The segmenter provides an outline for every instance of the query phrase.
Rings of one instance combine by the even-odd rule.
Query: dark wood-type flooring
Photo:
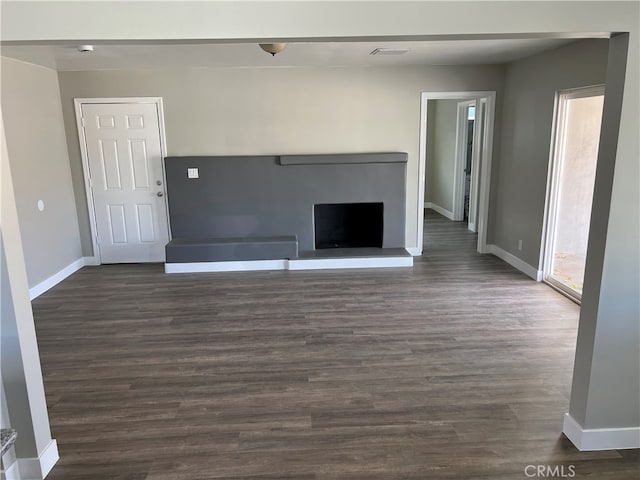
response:
[[[476,237],[462,226],[430,212],[426,221],[426,251],[413,268],[296,272],[291,271],[164,275],[162,265],[122,265],[86,267],[33,302],[52,431],[62,457],[48,478],[52,480],[167,480],[238,479],[250,480],[524,479],[527,465],[559,465],[579,479],[632,479],[640,472],[638,451],[578,452],[561,433],[563,416],[568,407],[579,307],[547,286],[536,283],[493,256],[475,254]]]

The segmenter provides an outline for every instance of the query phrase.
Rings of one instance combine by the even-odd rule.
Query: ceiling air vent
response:
[[[408,51],[407,49],[393,48],[377,48],[370,52],[371,55],[401,55],[407,53]]]

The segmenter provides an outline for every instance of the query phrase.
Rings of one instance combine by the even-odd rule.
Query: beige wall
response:
[[[408,152],[406,246],[417,246],[418,157],[419,137],[420,91],[501,90],[503,71],[502,66],[470,66],[463,67],[326,68],[257,68],[136,71],[60,72],[59,78],[72,173],[77,202],[84,255],[91,255],[91,242],[73,103],[73,97],[112,97],[163,96],[168,151],[169,155],[219,155],[399,151]]]
[[[605,83],[608,46],[608,40],[585,40],[509,64],[506,68],[503,100],[501,144],[496,147],[499,155],[492,172],[490,211],[494,213],[489,220],[488,243],[493,243],[538,269],[544,219],[545,200],[555,92],[559,90],[601,84]],[[520,238],[523,242],[522,252],[517,250]]]
[[[431,146],[427,148],[427,152],[432,154],[427,156],[426,169],[427,200],[453,214],[453,198],[456,145],[457,115],[457,106],[460,100],[433,100],[428,102],[428,109],[433,107],[434,112],[432,122],[427,128],[433,130],[428,136],[427,141],[431,140]]]
[[[26,266],[30,288],[50,277],[73,262],[82,257],[74,195],[73,193],[60,99],[57,73],[49,69],[9,59],[3,57],[1,65],[1,103],[8,149],[11,165]],[[44,211],[39,211],[36,204],[41,199],[44,203]]]

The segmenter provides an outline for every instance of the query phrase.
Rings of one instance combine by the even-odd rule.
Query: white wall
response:
[[[91,243],[80,155],[73,106],[73,97],[110,97],[163,96],[168,151],[169,155],[214,155],[330,153],[400,151],[408,153],[407,180],[407,213],[406,242],[409,247],[417,246],[417,234],[418,196],[418,166],[420,95],[421,91],[501,90],[503,71],[502,66],[464,66],[454,67],[336,68],[247,68],[72,72],[59,72],[61,95],[84,254],[91,255]]]
[[[2,57],[1,62],[1,103],[8,149],[11,160],[12,173],[29,285],[33,287],[82,257],[75,201],[72,186],[59,91],[57,73],[49,69]],[[37,204],[40,199],[44,202],[44,211],[39,211]]]

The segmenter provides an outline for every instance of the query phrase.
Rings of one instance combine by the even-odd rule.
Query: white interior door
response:
[[[165,262],[164,247],[169,240],[162,157],[158,109],[155,103],[82,103],[82,120],[92,198],[95,214],[95,225],[101,263]]]

